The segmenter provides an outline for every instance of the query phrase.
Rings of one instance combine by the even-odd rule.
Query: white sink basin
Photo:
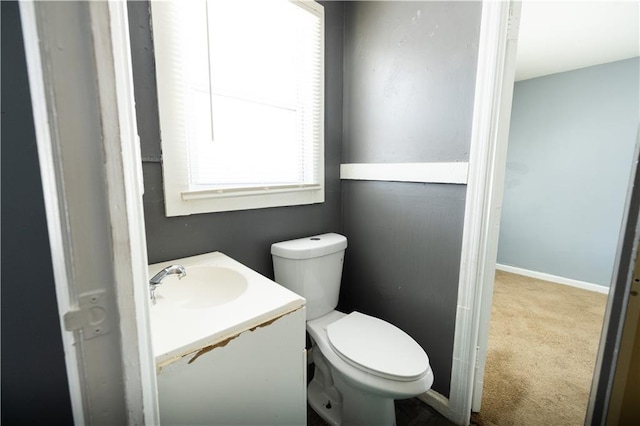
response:
[[[191,308],[198,309],[215,307],[232,301],[238,298],[246,291],[248,284],[247,279],[237,271],[225,267],[207,266],[196,266],[188,268],[186,276],[180,279],[175,275],[168,275],[156,290],[156,304],[170,304],[176,307],[187,309]]]
[[[194,352],[229,340],[244,332],[249,332],[256,327],[302,307],[306,303],[304,299],[253,270],[220,252],[215,252],[149,265],[149,277],[153,277],[162,269],[171,265],[182,265],[186,270],[186,276],[179,280],[176,275],[167,275],[156,289],[156,304],[150,306],[150,322],[154,354],[158,368],[163,368],[184,356],[193,356]]]

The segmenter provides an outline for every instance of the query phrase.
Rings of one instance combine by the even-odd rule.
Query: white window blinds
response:
[[[321,164],[322,88],[321,21],[318,13],[302,4],[281,0],[213,1],[201,3],[200,10],[190,18],[206,21],[206,25],[188,25],[190,43],[184,52],[188,57],[186,62],[192,64],[186,71],[186,124],[189,164],[190,190],[215,189],[227,192],[240,188],[319,185]]]
[[[324,202],[324,18],[322,6],[312,1],[264,0],[201,0],[185,2],[151,2],[162,144],[166,207],[168,216],[205,212]],[[256,196],[254,200],[203,203],[204,199]],[[268,198],[267,193],[290,193]]]

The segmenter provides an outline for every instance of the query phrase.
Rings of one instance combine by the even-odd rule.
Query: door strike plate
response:
[[[103,335],[110,331],[109,322],[109,312],[107,306],[106,290],[93,291],[95,292],[84,293],[80,295],[78,309],[70,311],[64,314],[63,320],[66,331],[77,331],[82,330],[82,335],[84,340],[89,339]]]

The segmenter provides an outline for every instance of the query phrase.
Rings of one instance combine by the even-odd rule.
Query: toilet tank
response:
[[[337,305],[340,290],[341,278],[347,241],[346,237],[333,233],[329,233],[272,244],[271,251],[274,267],[275,281],[306,299],[307,320],[315,319],[334,310]]]

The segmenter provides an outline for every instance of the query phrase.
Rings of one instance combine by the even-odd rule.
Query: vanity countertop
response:
[[[269,323],[304,306],[305,299],[220,252],[214,252],[201,255],[168,261],[149,265],[149,278],[167,266],[177,264],[184,266],[188,275],[181,280],[174,276],[165,278],[155,291],[157,303],[150,306],[150,322],[153,347],[156,364],[160,367],[209,346],[220,345],[244,332]],[[184,307],[171,301],[181,290],[194,288],[189,283],[189,271],[204,271],[203,267],[224,268],[219,270],[232,274],[229,269],[238,273],[245,279],[240,295],[234,295],[232,300],[208,306],[204,297],[199,301],[197,297]],[[193,273],[192,277],[202,274]]]

